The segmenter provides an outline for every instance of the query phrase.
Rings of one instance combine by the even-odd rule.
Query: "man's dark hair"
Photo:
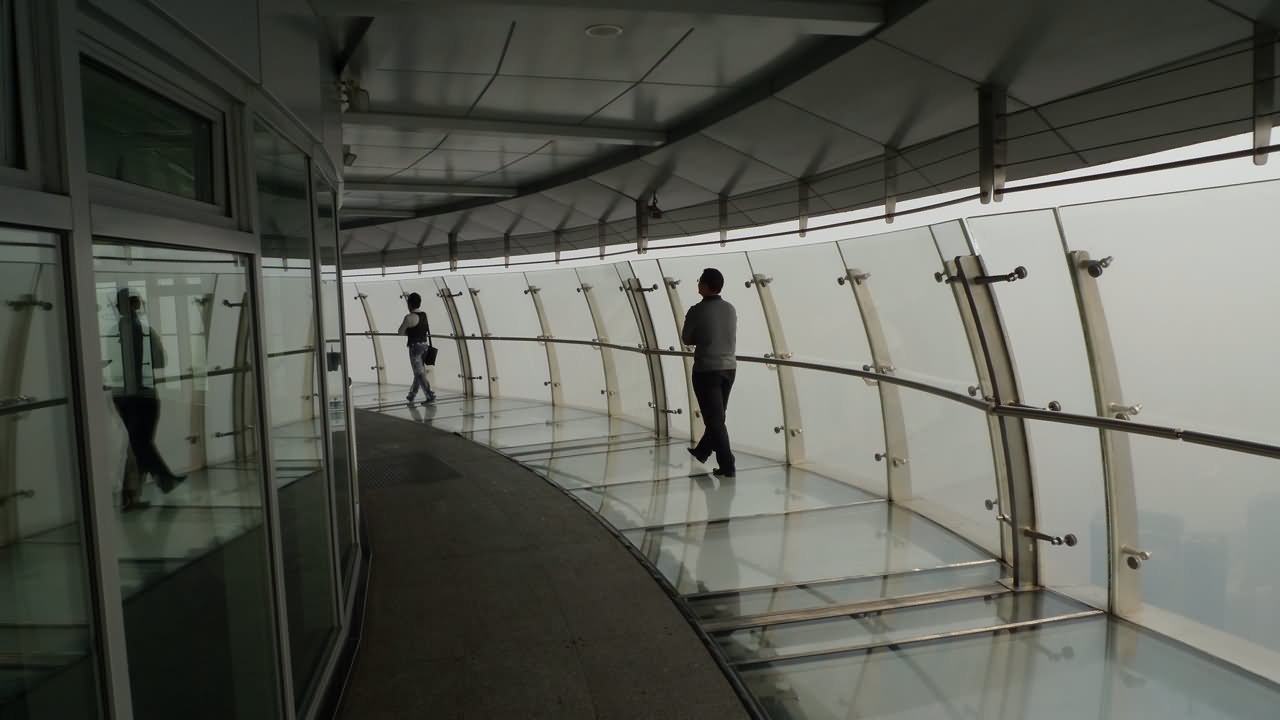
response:
[[[407,299],[408,305],[411,310],[417,310],[421,305],[421,297],[418,293],[415,292],[408,294]]]
[[[712,291],[718,293],[723,289],[724,283],[724,278],[721,272],[714,268],[705,268],[699,280],[699,281],[705,284]]]

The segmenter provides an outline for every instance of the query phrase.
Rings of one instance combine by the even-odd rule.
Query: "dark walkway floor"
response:
[[[361,411],[357,413],[362,508],[373,553],[365,630],[341,716],[355,720],[379,718],[645,718],[713,720],[748,716],[711,656],[669,598],[622,544],[585,510],[528,470],[470,441],[408,421]]]

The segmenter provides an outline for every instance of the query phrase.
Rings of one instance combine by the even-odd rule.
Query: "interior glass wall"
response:
[[[18,74],[15,27],[16,23],[14,0],[0,0],[0,167],[21,167],[25,161],[22,155],[22,131]]]
[[[476,308],[483,313],[488,331],[493,337],[513,337],[534,338],[543,334],[537,314],[527,294],[528,285],[522,272],[498,275],[476,275],[467,277],[467,285],[475,291],[474,300]],[[550,379],[545,351],[542,346],[532,342],[492,341],[493,354],[488,370],[491,379],[490,390],[492,395],[525,398],[549,402],[551,398]]]
[[[299,708],[315,681],[336,623],[335,584],[331,539],[325,402],[321,392],[321,341],[315,287],[309,162],[305,155],[260,122],[254,125],[257,152],[258,204],[262,250],[263,331],[270,382],[271,458],[278,497],[282,556],[295,701]]]
[[[344,346],[345,342],[342,318],[342,290],[334,197],[332,189],[317,175],[313,179],[316,210],[316,254],[319,273],[319,291],[322,349],[325,368],[325,412],[329,434],[333,488],[332,492],[339,559],[339,579],[344,598],[354,560],[355,534],[350,449],[348,383]]]
[[[160,248],[101,239],[93,249],[104,392],[113,411],[108,436],[113,488],[121,498],[109,532],[118,557],[134,717],[169,718],[189,712],[194,698],[212,717],[273,718],[279,714],[271,587],[264,512],[265,467],[258,442],[259,404],[248,258],[227,253]]]
[[[0,717],[33,720],[99,717],[96,645],[79,487],[80,469],[69,369],[68,314],[59,237],[51,233],[0,226],[0,382]]]

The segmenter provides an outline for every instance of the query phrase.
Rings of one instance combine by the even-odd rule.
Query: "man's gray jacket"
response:
[[[686,345],[695,346],[693,372],[736,369],[736,339],[737,321],[736,310],[731,303],[716,295],[707,297],[689,309],[686,315],[682,333],[682,342]]]

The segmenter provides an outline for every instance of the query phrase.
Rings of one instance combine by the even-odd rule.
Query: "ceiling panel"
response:
[[[433,113],[462,114],[466,112],[485,89],[490,79],[489,75],[426,73],[403,71],[376,71],[362,76],[362,87],[369,92],[371,109],[380,112],[408,112],[429,111]]]
[[[999,3],[994,11],[990,0],[949,0],[945,2],[929,2],[879,35],[879,39],[977,82],[989,82],[1007,86],[1011,95],[1032,105],[1083,90],[1252,35],[1252,29],[1247,22],[1205,0],[1076,0],[1072,2],[1033,2]]]
[[[540,195],[530,195],[502,203],[504,208],[532,220],[544,229],[555,229],[595,223],[596,219],[576,211],[570,207]]]
[[[605,121],[625,124],[632,127],[659,128],[673,125],[686,116],[731,91],[721,88],[705,86],[641,83],[624,94],[592,117],[593,121]]]
[[[486,173],[495,171],[526,156],[518,153],[460,151],[456,150],[436,150],[419,161],[412,167],[424,170],[455,170]]]
[[[345,125],[343,129],[343,140],[344,144],[428,149],[436,147],[448,134],[443,131],[409,131],[354,125]]]
[[[552,188],[541,193],[559,202],[573,208],[580,213],[592,218],[606,220],[619,217],[631,217],[634,213],[634,199],[627,197],[604,185],[588,179]]]
[[[827,170],[880,154],[883,149],[881,145],[853,133],[830,121],[774,98],[769,99],[728,118],[705,130],[703,134],[761,160],[796,177],[808,177]],[[786,143],[779,143],[776,138],[780,129],[785,129],[789,138]]]
[[[516,21],[515,30],[503,64],[504,74],[551,77],[599,79],[632,82],[640,80],[692,27],[692,18],[676,14],[542,8],[538,13],[524,13]],[[592,38],[584,33],[588,26],[602,23],[614,24],[623,27],[622,36],[611,38]]]
[[[390,167],[398,170],[407,166],[422,156],[425,150],[418,148],[410,148],[358,145],[352,144],[350,150],[357,155],[354,167]]]
[[[523,119],[535,119],[546,122],[580,122],[630,88],[629,83],[604,81],[538,78],[497,77],[475,108],[474,114],[481,116],[500,115]]]
[[[544,152],[560,156],[568,156],[589,157],[615,151],[620,147],[616,145],[609,145],[583,140],[556,140],[551,142],[544,148],[534,148]]]
[[[475,14],[424,13],[420,15],[404,14],[392,19],[380,19],[373,22],[362,44],[376,51],[373,66],[377,70],[390,69],[434,72],[492,74],[496,70],[510,29],[510,21],[500,16]]]
[[[717,194],[681,178],[662,173],[657,168],[642,162],[634,162],[594,175],[592,179],[633,198],[644,196],[656,190],[660,196],[660,205],[673,208],[717,199]]]
[[[412,168],[401,170],[393,168],[379,168],[375,167],[365,168],[355,166],[346,169],[344,176],[347,181],[371,181],[393,176],[395,181],[450,182],[462,182],[475,179],[487,173],[477,171],[469,171],[434,169]]]
[[[793,180],[791,176],[711,138],[701,135],[694,135],[642,158],[642,162],[660,168],[660,174],[673,173],[715,194],[726,192],[744,192]]]
[[[537,151],[546,146],[548,141],[544,138],[512,136],[484,135],[472,135],[456,132],[449,132],[438,147],[443,150],[482,151],[507,153],[513,155],[522,155]]]
[[[764,67],[791,53],[804,49],[816,42],[813,36],[800,33],[786,23],[770,22],[737,21],[720,18],[713,24],[704,22],[646,78],[648,82],[721,86],[739,86]]]
[[[900,148],[977,122],[977,92],[973,84],[881,43],[871,42],[863,45],[779,93],[779,97],[883,144]]]

